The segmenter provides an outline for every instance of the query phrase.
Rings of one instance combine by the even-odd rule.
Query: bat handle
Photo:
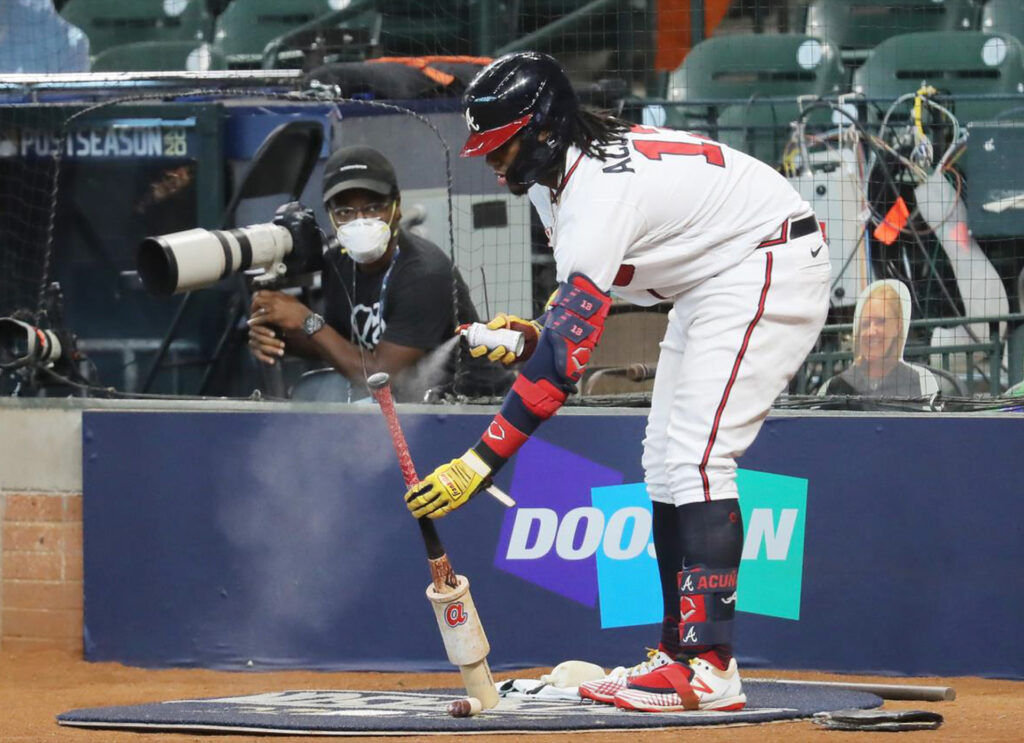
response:
[[[376,379],[381,375],[372,375],[369,381],[371,390],[385,418],[398,459],[406,487],[411,488],[419,481],[406,439],[399,423],[390,386],[387,381],[387,376],[383,375],[383,383]]]
[[[368,385],[385,418],[401,469],[406,487],[411,488],[419,482],[406,439],[399,423],[387,374],[379,373],[368,378]],[[456,578],[434,524],[429,518],[424,517],[417,519],[429,560],[432,581],[438,591],[451,590],[456,584]]]

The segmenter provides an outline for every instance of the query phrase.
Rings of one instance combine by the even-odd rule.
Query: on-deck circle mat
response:
[[[755,723],[811,717],[817,712],[879,707],[883,700],[872,694],[846,690],[744,680],[744,690],[749,700],[744,710],[731,712],[642,713],[620,710],[610,705],[547,699],[502,698],[498,706],[473,717],[453,718],[446,713],[450,701],[464,695],[452,690],[404,691],[284,691],[233,697],[171,701],[137,705],[72,710],[56,717],[61,726],[201,732],[246,732],[317,735],[357,735],[487,733],[523,731],[533,733],[577,731],[651,729],[722,724]]]

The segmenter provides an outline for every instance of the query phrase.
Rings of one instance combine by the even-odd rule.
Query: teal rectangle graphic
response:
[[[807,490],[807,479],[739,469],[737,478],[745,530],[744,548],[740,568],[737,607],[742,611],[795,620],[799,619],[803,561]],[[661,623],[663,614],[656,560],[652,539],[650,502],[643,482],[591,489],[592,505],[604,516],[604,535],[595,555],[602,629]]]
[[[602,628],[618,627],[660,623],[662,619],[662,605],[658,573],[651,531],[651,504],[643,483],[591,488],[592,505],[603,513],[605,526],[601,545],[596,553],[599,605]],[[643,546],[639,549],[632,545],[641,540]],[[630,519],[619,514],[633,514],[636,518]],[[633,531],[627,535],[626,526],[633,526]],[[623,528],[616,528],[620,522]]]

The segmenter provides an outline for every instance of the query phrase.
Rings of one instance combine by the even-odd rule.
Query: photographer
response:
[[[451,340],[458,325],[479,320],[465,284],[439,247],[400,228],[401,200],[394,168],[381,153],[367,146],[350,146],[333,152],[324,167],[323,200],[341,247],[327,252],[322,273],[324,316],[316,314],[292,296],[276,291],[256,291],[251,306],[249,345],[258,361],[272,365],[286,353],[327,361],[357,389],[362,389],[367,376],[382,370],[394,378],[396,396],[403,400],[420,400],[427,389],[440,387],[471,395],[502,394],[510,382],[508,374],[470,359],[459,343],[431,353]],[[454,384],[455,353],[463,353],[460,365],[466,373]],[[453,316],[453,280],[458,294],[459,318]]]

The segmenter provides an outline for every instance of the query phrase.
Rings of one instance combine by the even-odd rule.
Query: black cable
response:
[[[876,164],[882,169],[884,181],[892,190],[896,198],[900,198],[901,194],[898,186],[882,155],[884,151],[877,147],[873,140],[873,136],[866,131],[858,119],[844,109],[828,101],[819,100],[812,103],[799,114],[798,121],[803,119],[813,110],[820,108],[826,108],[837,112],[846,117],[861,135],[861,140],[867,143],[875,155]],[[938,285],[953,312],[957,318],[963,319],[964,317],[938,272],[937,268],[923,243],[919,232],[913,229],[908,231],[913,237],[915,243],[927,262],[933,276],[938,277]],[[966,330],[975,343],[981,343],[969,326],[965,325]],[[873,169],[864,175],[867,182],[871,179]]]

